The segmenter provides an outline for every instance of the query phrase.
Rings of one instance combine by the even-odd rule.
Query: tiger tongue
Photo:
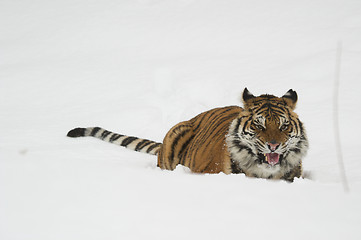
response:
[[[269,164],[274,165],[278,163],[279,161],[279,159],[280,155],[276,153],[268,153],[264,154],[266,155],[266,160]]]

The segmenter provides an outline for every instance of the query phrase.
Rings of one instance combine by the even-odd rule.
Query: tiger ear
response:
[[[287,93],[282,96],[282,97],[286,103],[292,110],[295,109],[298,98],[296,91],[293,91],[291,88]]]
[[[249,92],[247,88],[245,88],[242,95],[243,101],[245,103],[249,100],[255,98],[255,96],[251,93]]]

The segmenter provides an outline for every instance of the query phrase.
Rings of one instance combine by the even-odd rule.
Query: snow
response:
[[[0,5],[0,117],[1,125],[0,148],[0,239],[200,239],[250,238],[257,239],[361,239],[361,160],[358,152],[361,115],[360,87],[361,37],[361,2],[357,0],[312,0],[299,1],[233,0],[225,1],[187,0],[171,1],[159,0],[87,1],[83,0],[25,1],[1,0]],[[303,166],[312,179],[298,179],[293,183],[248,178],[242,175],[197,175],[180,166],[174,172],[158,170],[155,157],[130,151],[92,138],[70,139],[65,136],[67,131],[75,127],[100,126],[116,132],[161,141],[169,129],[178,122],[189,119],[201,112],[216,107],[240,104],[240,95],[245,86],[255,95],[266,93],[282,96],[291,88],[297,91],[299,99],[296,111],[306,126],[310,142],[310,149]],[[343,155],[350,192],[346,194],[342,188],[336,156],[332,116],[333,82],[335,69],[336,45],[340,39],[343,43],[340,90],[340,126]]]

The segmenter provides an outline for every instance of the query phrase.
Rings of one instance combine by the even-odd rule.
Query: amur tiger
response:
[[[291,89],[281,98],[267,94],[255,97],[245,88],[242,95],[244,107],[232,106],[213,109],[202,113],[187,121],[181,122],[169,130],[161,144],[153,141],[114,133],[98,127],[84,128],[75,128],[68,133],[67,137],[75,137],[90,136],[137,151],[154,155],[158,155],[158,168],[170,170],[174,170],[178,164],[188,167],[192,172],[201,173],[243,173],[247,176],[252,177],[272,179],[283,179],[289,181],[302,176],[302,159],[308,150],[308,142],[304,127],[294,110],[297,102],[297,93]]]

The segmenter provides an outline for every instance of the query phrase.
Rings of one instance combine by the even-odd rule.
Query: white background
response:
[[[62,0],[44,1],[0,0],[0,239],[206,239],[361,239],[361,160],[360,156],[361,86],[361,2],[357,0],[305,0],[301,1],[283,0],[198,0],[167,1],[163,0]],[[230,105],[241,105],[240,97],[245,86],[255,95],[266,93],[281,96],[291,88],[297,91],[299,99],[296,111],[305,125],[310,141],[310,150],[304,161],[305,171],[311,175],[311,179],[298,179],[292,184],[280,181],[247,178],[242,175],[194,175],[181,166],[172,172],[159,170],[156,166],[156,157],[134,152],[90,138],[72,139],[66,137],[66,132],[75,127],[100,126],[119,133],[161,141],[172,126],[211,108]],[[341,184],[335,149],[332,108],[336,45],[340,39],[343,43],[341,80],[340,89],[340,126],[343,155],[351,192],[344,194]]]

